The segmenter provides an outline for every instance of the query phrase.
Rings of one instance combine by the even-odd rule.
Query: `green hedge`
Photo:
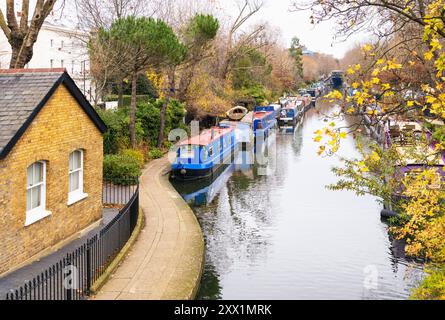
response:
[[[138,179],[141,174],[141,169],[138,160],[131,156],[126,154],[120,154],[116,155],[105,155],[104,160],[104,179],[111,182],[115,184],[132,184],[137,183]]]
[[[162,158],[164,154],[163,153],[162,151],[157,148],[154,148],[149,151],[149,157],[152,159],[158,159]]]

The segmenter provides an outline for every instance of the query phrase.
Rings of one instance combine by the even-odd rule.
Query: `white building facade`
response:
[[[34,46],[33,58],[25,68],[65,68],[88,99],[93,102],[95,92],[93,82],[90,73],[90,64],[87,44],[89,36],[87,33],[47,22],[45,22],[40,31],[37,41]],[[4,34],[0,31],[0,69],[9,68],[11,53],[11,48]]]

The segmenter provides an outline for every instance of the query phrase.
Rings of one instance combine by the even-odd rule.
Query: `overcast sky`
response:
[[[301,12],[290,12],[292,0],[265,0],[265,7],[257,14],[256,21],[268,21],[270,25],[278,27],[281,30],[283,45],[289,46],[291,40],[295,35],[299,38],[301,43],[306,46],[309,50],[331,54],[340,59],[347,50],[357,43],[364,43],[366,40],[364,35],[358,35],[345,41],[334,40],[335,21],[329,21],[316,25],[312,25],[309,18],[311,14],[310,11]],[[236,3],[237,0],[219,0],[220,5],[233,17],[237,15],[238,9]]]
[[[299,38],[302,44],[306,46],[309,50],[331,54],[340,59],[347,50],[357,43],[362,43],[366,41],[364,35],[358,35],[345,41],[334,40],[335,21],[330,21],[322,23],[318,25],[312,25],[309,18],[311,13],[309,11],[303,12],[290,12],[292,0],[264,0],[265,6],[250,23],[254,23],[266,21],[272,26],[278,27],[281,31],[281,41],[284,46],[289,46],[291,40],[295,35]],[[238,11],[237,3],[243,0],[214,0],[214,2],[224,14],[236,18]],[[0,0],[0,8],[5,5],[3,0]],[[20,6],[21,0],[15,0],[16,5]],[[188,1],[186,0],[176,0],[179,1]]]

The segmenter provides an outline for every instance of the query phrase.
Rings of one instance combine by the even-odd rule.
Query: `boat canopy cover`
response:
[[[226,128],[217,127],[213,127],[213,128],[202,131],[200,135],[195,136],[185,140],[180,143],[180,145],[189,145],[206,146],[210,144],[212,142],[217,140],[223,136],[233,131],[234,130],[232,127]]]

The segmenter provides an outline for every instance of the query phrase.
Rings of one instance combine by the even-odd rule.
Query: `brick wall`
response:
[[[65,87],[61,85],[41,111],[7,157],[0,162],[0,274],[4,273],[27,260],[31,257],[67,238],[101,218],[102,210],[102,184],[103,142],[101,133],[91,121]],[[39,160],[45,160],[47,165],[46,176],[47,181],[46,196],[46,208],[52,215],[25,228],[26,210],[26,175],[28,166]],[[68,184],[69,154],[77,149],[84,149],[84,192],[90,195],[85,199],[68,207]]]

